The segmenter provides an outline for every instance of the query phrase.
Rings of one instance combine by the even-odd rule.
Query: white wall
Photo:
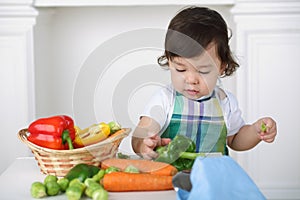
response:
[[[134,128],[138,120],[139,113],[143,108],[146,101],[160,84],[166,84],[170,82],[168,72],[161,69],[156,62],[157,58],[162,54],[165,32],[169,21],[182,6],[136,6],[134,7],[103,7],[39,9],[39,15],[36,26],[34,28],[35,50],[36,86],[36,107],[37,117],[65,113],[73,116],[79,126],[85,127],[97,122],[116,120],[124,126]],[[89,76],[86,81],[80,82],[81,71],[89,67],[95,72],[94,77]],[[230,27],[229,7],[213,7],[221,12],[228,21]],[[231,89],[235,89],[232,79],[224,81]],[[131,138],[127,138],[126,144],[120,146],[126,151],[130,151],[128,142]],[[84,88],[81,93],[77,87]],[[95,83],[92,79],[98,79]],[[119,103],[114,103],[115,99]]]

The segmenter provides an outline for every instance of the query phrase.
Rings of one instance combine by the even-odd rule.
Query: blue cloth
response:
[[[266,199],[253,181],[247,174],[231,157],[227,156],[223,156],[219,157],[199,157],[195,160],[190,177],[192,188],[190,191],[187,191],[179,188],[177,192],[177,200],[192,200],[196,199],[203,200],[220,200],[218,199],[227,200],[264,200]]]

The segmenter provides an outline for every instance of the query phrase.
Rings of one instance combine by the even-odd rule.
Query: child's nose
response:
[[[199,74],[193,72],[189,72],[191,73],[188,73],[185,79],[187,84],[198,84],[199,82]]]

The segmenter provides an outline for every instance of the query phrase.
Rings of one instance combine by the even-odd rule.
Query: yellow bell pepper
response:
[[[97,143],[104,140],[105,139],[110,135],[110,126],[107,124],[103,122],[102,122],[98,124],[95,124],[87,128],[82,130],[78,127],[75,127],[76,133],[75,138],[73,142],[75,148],[78,148],[86,146]]]

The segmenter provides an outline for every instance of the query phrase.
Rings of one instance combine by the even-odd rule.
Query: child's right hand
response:
[[[170,143],[171,141],[171,139],[169,138],[161,138],[158,134],[154,134],[153,136],[143,139],[143,143],[141,149],[141,153],[143,157],[143,158],[148,159],[153,159],[157,157],[159,155],[154,151],[155,147],[160,146],[164,146]]]

